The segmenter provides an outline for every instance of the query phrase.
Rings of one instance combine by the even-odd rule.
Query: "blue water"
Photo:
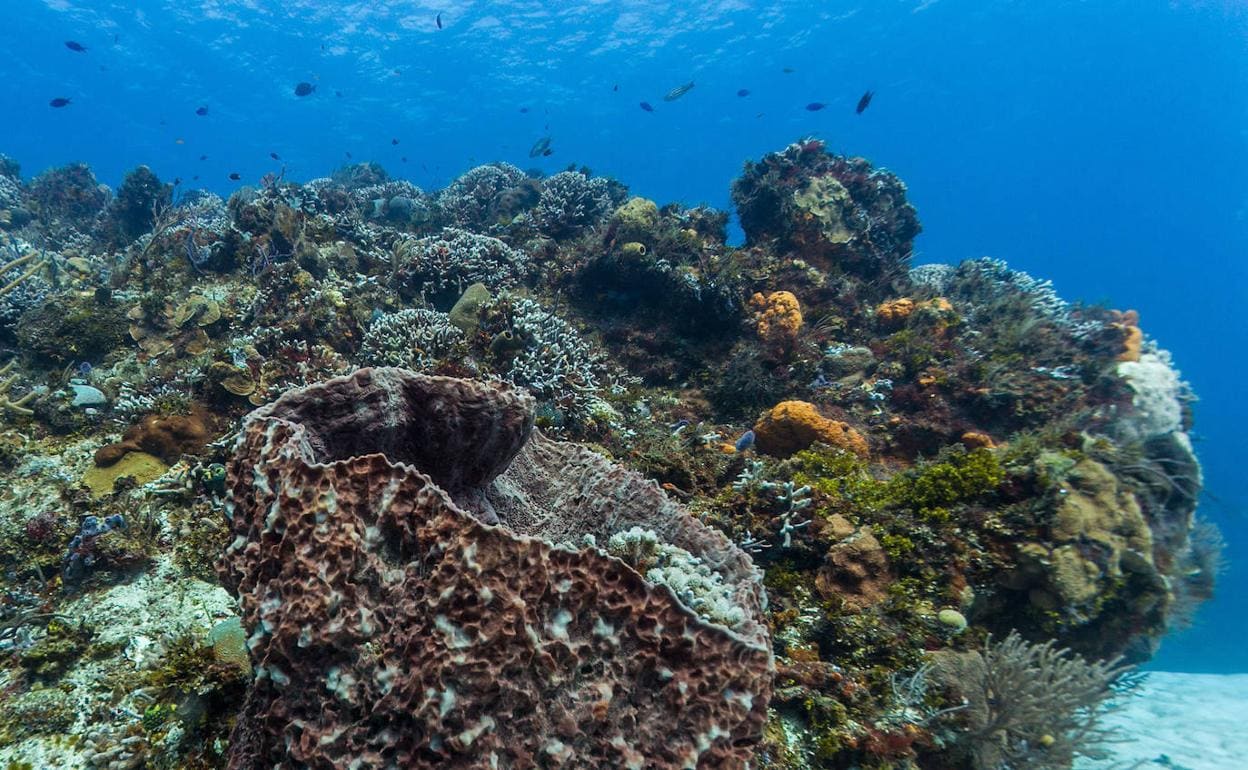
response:
[[[1166,641],[1155,667],[1210,672],[1248,671],[1248,447],[1243,400],[1248,322],[1248,5],[1243,2],[904,0],[679,3],[650,0],[467,2],[449,0],[92,2],[7,0],[0,34],[0,151],[21,160],[26,175],[70,161],[87,160],[101,180],[115,186],[126,169],[144,162],[162,176],[221,192],[280,168],[299,181],[322,176],[347,160],[373,160],[425,187],[439,187],[473,164],[499,159],[552,172],[573,163],[620,178],[643,196],[728,207],[728,185],[744,162],[807,134],[826,138],[837,151],[865,156],[902,176],[926,228],[916,245],[918,261],[952,261],[989,254],[1054,282],[1062,296],[1139,309],[1145,330],[1170,350],[1200,396],[1196,431],[1209,494],[1201,510],[1223,528],[1231,567],[1194,629]],[[553,155],[532,162],[527,149],[548,134]],[[691,79],[696,87],[676,102],[663,102],[664,92]],[[854,115],[856,99],[869,87],[877,96],[863,116]],[[299,80],[318,85],[307,99],[293,96]],[[64,110],[47,106],[54,96],[73,100]],[[84,54],[63,47],[70,38],[89,47]],[[815,113],[803,108],[816,100],[829,106]]]

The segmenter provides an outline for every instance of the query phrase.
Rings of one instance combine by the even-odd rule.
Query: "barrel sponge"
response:
[[[744,552],[670,501],[656,485],[582,447],[548,440],[533,429],[533,398],[506,384],[421,376],[402,369],[366,369],[285,395],[248,416],[228,469],[228,510],[235,539],[217,564],[224,585],[239,596],[256,674],[230,741],[229,768],[746,767],[763,729],[774,670],[759,571]],[[717,623],[700,616],[666,585],[645,580],[631,565],[596,546],[633,527],[643,528],[715,571],[724,592],[741,609]]]
[[[755,446],[762,452],[776,456],[787,457],[810,446],[814,443],[820,442],[849,451],[863,457],[869,454],[867,442],[857,431],[845,423],[822,417],[812,403],[794,400],[779,403],[761,417],[754,427]]]

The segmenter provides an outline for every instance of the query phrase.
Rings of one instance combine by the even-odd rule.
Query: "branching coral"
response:
[[[32,402],[36,394],[33,390],[20,397],[16,398],[10,395],[11,389],[17,378],[17,373],[9,375],[15,364],[15,360],[9,360],[0,370],[0,413],[8,412],[28,416],[33,415],[34,411],[25,406]]]
[[[436,201],[441,215],[448,224],[463,227],[487,227],[497,222],[502,197],[507,191],[521,187],[527,178],[522,170],[511,164],[500,162],[475,167],[459,177],[438,194]]]
[[[613,196],[612,188],[604,178],[587,176],[577,171],[563,171],[543,181],[541,192],[533,217],[538,228],[549,235],[566,235],[598,224],[618,201]]]
[[[453,353],[463,345],[464,334],[451,324],[448,315],[427,309],[407,309],[393,313],[382,314],[373,321],[363,339],[359,358],[368,366],[398,366],[419,370],[429,369],[439,360]]]
[[[401,290],[413,296],[426,292],[440,292],[453,289],[457,295],[470,284],[481,283],[493,291],[514,286],[523,276],[528,267],[528,256],[523,252],[512,248],[502,241],[492,237],[454,228],[446,228],[439,235],[416,239],[410,236],[401,236],[393,246],[397,283]]]

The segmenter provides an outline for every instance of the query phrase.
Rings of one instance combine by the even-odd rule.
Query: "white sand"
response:
[[[1111,747],[1113,758],[1094,762],[1082,760],[1075,765],[1078,770],[1157,770],[1162,767],[1177,770],[1248,770],[1248,674],[1222,675],[1152,672],[1133,696],[1124,702],[1121,710],[1107,717],[1106,724],[1117,728],[1128,741]]]

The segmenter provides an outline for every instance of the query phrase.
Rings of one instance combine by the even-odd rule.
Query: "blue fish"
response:
[[[805,109],[812,112],[817,111],[824,109],[827,105],[823,103],[817,102],[814,102],[807,104]]]
[[[654,107],[650,104],[648,102],[642,101],[639,105],[641,109],[647,112],[654,112]]]
[[[746,430],[741,436],[734,445],[737,452],[743,452],[749,449],[754,445],[755,437],[755,433],[751,430]]]
[[[737,91],[736,95],[739,97],[745,97],[751,94],[749,90],[744,88]]]

